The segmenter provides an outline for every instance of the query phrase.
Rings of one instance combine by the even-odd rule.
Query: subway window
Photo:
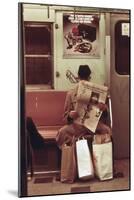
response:
[[[26,77],[26,85],[36,86],[39,85],[44,85],[44,87],[48,88],[52,88],[52,57],[51,38],[51,24],[44,23],[30,22],[25,22],[24,27],[25,48],[25,52],[24,57],[25,55]]]
[[[118,74],[123,75],[129,75],[130,71],[130,24],[129,22],[124,20],[125,21],[118,21],[116,25],[115,26],[115,69]]]

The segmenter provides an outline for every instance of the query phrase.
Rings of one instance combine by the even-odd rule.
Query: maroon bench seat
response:
[[[26,115],[32,117],[33,121],[34,121],[39,132],[43,138],[48,140],[55,139],[57,133],[60,127],[62,127],[64,124],[62,118],[64,110],[64,105],[66,96],[66,92],[64,91],[46,90],[48,91],[27,91],[26,94]]]
[[[40,127],[38,127],[38,131],[40,134],[44,139],[45,140],[53,140],[54,139],[55,140],[58,130],[62,127],[60,126],[50,126],[52,127],[48,126],[43,126],[45,127],[42,126]]]

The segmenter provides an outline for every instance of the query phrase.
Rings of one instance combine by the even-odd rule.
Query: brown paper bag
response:
[[[73,183],[76,178],[77,174],[76,163],[75,148],[75,144],[73,143],[72,145],[68,145],[64,144],[62,148],[61,166],[61,182],[72,183]]]

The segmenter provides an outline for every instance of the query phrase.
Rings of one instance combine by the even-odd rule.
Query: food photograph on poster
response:
[[[131,178],[131,173],[130,162],[131,158],[130,149],[130,140],[131,136],[130,131],[130,42],[131,10],[119,8],[104,8],[81,6],[29,3],[19,2],[18,7],[19,63],[19,157],[18,197],[27,197],[53,195],[63,195],[89,193],[120,191],[129,191],[131,188],[130,182]]]

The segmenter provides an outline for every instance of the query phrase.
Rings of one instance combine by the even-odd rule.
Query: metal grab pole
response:
[[[112,130],[113,124],[112,111],[111,101],[110,94],[108,97],[109,104],[109,108],[110,118],[110,124]]]

